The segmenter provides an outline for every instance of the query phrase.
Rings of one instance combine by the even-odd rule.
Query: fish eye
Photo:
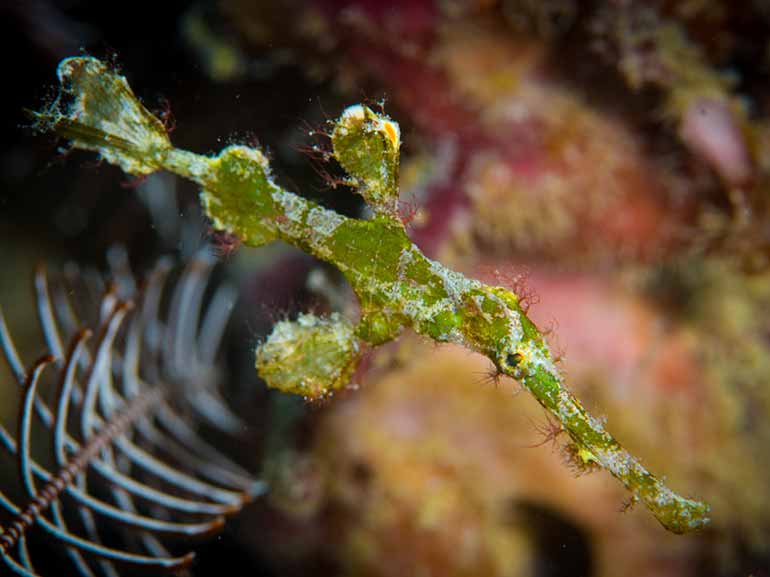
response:
[[[506,362],[509,366],[514,368],[520,364],[523,359],[523,355],[517,352],[516,353],[508,354],[506,358]]]

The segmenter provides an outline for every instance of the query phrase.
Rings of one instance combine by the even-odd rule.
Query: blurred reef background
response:
[[[3,137],[0,152],[0,300],[18,345],[30,360],[44,350],[33,316],[32,270],[39,260],[74,271],[103,270],[110,247],[124,245],[135,270],[145,270],[163,253],[186,259],[209,239],[221,257],[217,276],[238,285],[240,297],[223,352],[225,389],[249,428],[233,452],[268,479],[272,492],[229,523],[223,538],[202,547],[194,575],[215,575],[227,564],[231,575],[574,577],[641,576],[770,577],[770,4],[763,0],[598,1],[542,0],[225,0],[115,4],[82,0],[33,0],[0,4],[4,67]],[[349,215],[360,216],[361,201],[337,182],[339,168],[324,162],[323,132],[344,107],[357,101],[382,106],[403,130],[402,203],[413,239],[429,256],[479,279],[524,291],[540,328],[550,327],[570,384],[593,413],[606,416],[622,443],[678,490],[712,504],[712,527],[694,536],[669,535],[650,515],[624,502],[623,490],[605,473],[588,473],[566,467],[560,437],[537,404],[511,381],[494,379],[485,359],[450,346],[436,347],[410,334],[372,355],[347,392],[313,405],[265,389],[253,370],[253,347],[275,322],[305,309],[355,311],[350,292],[333,270],[286,246],[232,251],[226,239],[212,236],[198,209],[196,187],[161,174],[130,182],[119,170],[76,152],[65,160],[57,142],[31,134],[23,111],[52,99],[55,66],[61,58],[86,52],[117,64],[148,108],[164,113],[176,146],[209,153],[230,142],[258,142],[267,149],[282,185]],[[13,423],[16,388],[6,370],[0,371],[0,419]]]

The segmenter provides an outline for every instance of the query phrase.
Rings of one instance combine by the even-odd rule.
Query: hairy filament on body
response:
[[[316,399],[347,385],[366,347],[375,347],[396,338],[407,327],[435,341],[456,343],[487,356],[501,373],[517,379],[561,425],[575,445],[576,456],[586,465],[599,465],[611,473],[669,530],[680,534],[708,524],[708,505],[677,495],[633,457],[607,431],[602,422],[591,416],[565,385],[543,335],[528,317],[520,296],[505,288],[487,285],[452,270],[426,257],[411,241],[399,216],[397,182],[400,140],[398,124],[360,104],[346,109],[334,125],[331,136],[334,156],[350,176],[348,181],[374,210],[372,219],[352,220],[282,188],[273,181],[268,161],[259,150],[241,145],[227,147],[213,158],[174,148],[162,123],[139,103],[124,78],[110,71],[102,62],[91,58],[71,58],[61,62],[58,73],[68,105],[57,102],[37,116],[40,126],[69,139],[74,147],[92,150],[132,174],[141,175],[164,169],[197,182],[202,187],[201,202],[215,228],[237,236],[245,245],[260,246],[279,239],[336,266],[345,275],[360,301],[361,317],[355,324],[337,314],[323,320],[312,315],[278,323],[270,337],[257,348],[257,369],[270,386]]]

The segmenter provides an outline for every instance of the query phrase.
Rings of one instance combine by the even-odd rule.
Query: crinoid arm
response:
[[[171,538],[200,539],[222,529],[225,519],[265,490],[263,483],[202,437],[192,416],[229,433],[244,426],[224,405],[215,385],[217,372],[214,360],[228,309],[220,301],[232,292],[224,286],[204,308],[202,298],[212,262],[203,256],[188,264],[174,287],[165,287],[170,265],[162,260],[150,274],[141,292],[128,270],[114,270],[111,284],[104,284],[97,275],[95,289],[104,295],[87,308],[71,297],[80,293],[68,280],[51,281],[42,266],[34,276],[39,323],[51,354],[26,365],[16,347],[0,310],[0,349],[21,391],[17,431],[0,426],[1,457],[15,464],[16,483],[0,488],[0,559],[11,573],[27,577],[43,574],[35,567],[39,548],[29,543],[31,536],[60,546],[63,555],[78,574],[116,576],[123,565],[152,574],[181,571],[193,561],[193,552],[178,552],[165,543]],[[50,447],[48,458],[41,458],[41,447]],[[71,574],[71,568],[61,568],[57,574]],[[160,303],[170,301],[168,311]],[[81,285],[82,276],[71,280]]]

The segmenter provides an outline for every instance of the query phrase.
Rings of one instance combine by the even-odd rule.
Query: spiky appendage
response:
[[[103,63],[91,58],[71,58],[60,63],[59,78],[73,101],[67,108],[55,107],[38,116],[42,125],[70,139],[74,147],[95,151],[132,174],[145,174],[163,168],[202,185],[201,202],[215,227],[241,237],[245,244],[257,246],[280,239],[336,266],[346,277],[360,301],[361,319],[344,332],[343,345],[335,347],[342,320],[318,320],[303,328],[304,319],[279,328],[257,350],[258,365],[270,386],[320,396],[330,393],[356,364],[361,346],[377,346],[396,338],[406,326],[438,342],[453,342],[487,356],[501,373],[515,378],[563,425],[583,462],[599,464],[624,484],[668,530],[681,534],[707,525],[709,506],[677,495],[649,472],[606,431],[602,422],[590,416],[564,384],[545,339],[523,309],[519,296],[506,288],[484,285],[429,259],[410,241],[397,210],[397,184],[400,135],[396,122],[361,105],[348,108],[333,127],[332,140],[334,154],[374,213],[369,220],[351,220],[279,187],[272,180],[269,163],[260,151],[244,146],[230,146],[212,158],[173,148],[161,124],[141,106],[123,77],[109,71]],[[287,363],[302,363],[307,352],[321,347],[334,362],[312,368]],[[295,333],[307,336],[297,343],[300,355],[285,355],[285,335]],[[309,371],[313,377],[310,388],[302,375]],[[267,362],[277,355],[288,364]]]

